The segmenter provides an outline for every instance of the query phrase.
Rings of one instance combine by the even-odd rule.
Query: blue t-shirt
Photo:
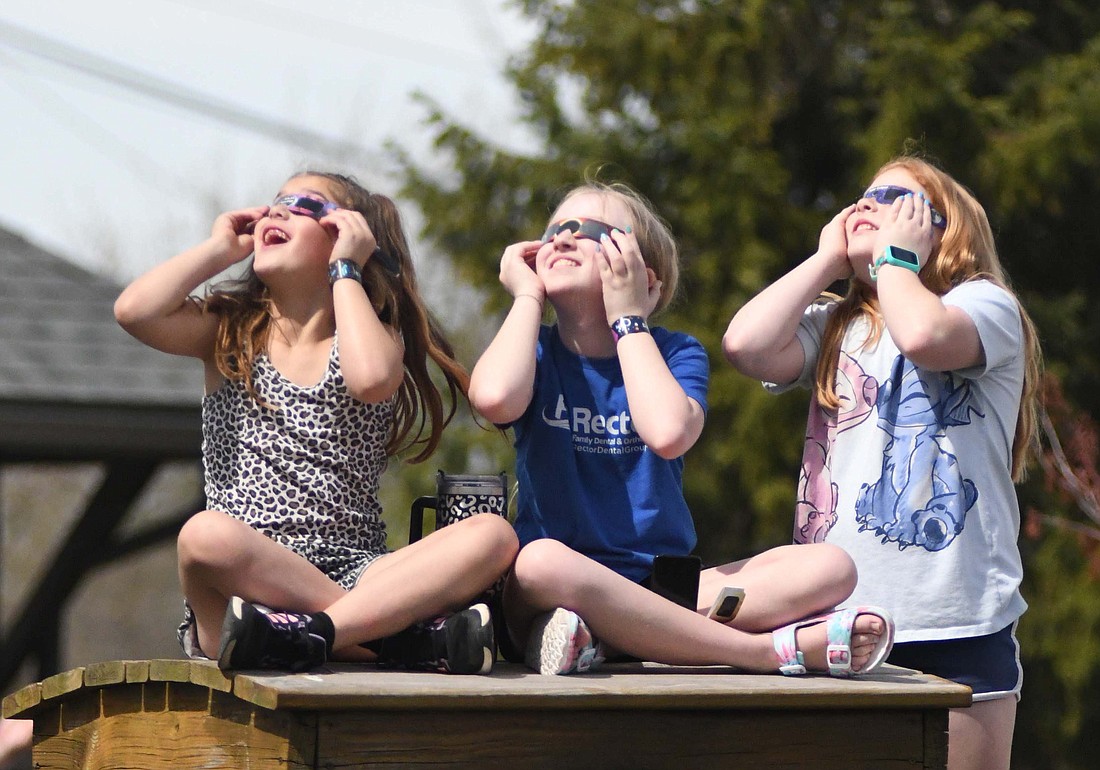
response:
[[[516,529],[522,546],[539,538],[554,538],[632,580],[641,581],[651,573],[653,557],[660,554],[687,555],[697,543],[693,522],[682,492],[683,459],[666,460],[649,450],[633,428],[619,358],[593,359],[575,355],[562,344],[556,326],[543,326],[540,330],[533,398],[523,416],[514,423],[519,489]],[[656,327],[651,333],[672,373],[687,395],[706,409],[709,363],[703,347],[695,338]]]

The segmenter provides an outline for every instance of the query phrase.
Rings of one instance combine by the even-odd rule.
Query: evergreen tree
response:
[[[424,236],[453,258],[463,278],[489,290],[486,311],[499,313],[507,299],[497,282],[498,262],[505,245],[540,233],[559,193],[589,174],[628,182],[653,200],[680,239],[685,267],[684,297],[660,323],[696,335],[713,356],[709,425],[688,458],[685,481],[705,560],[729,559],[789,540],[796,473],[805,419],[805,394],[772,398],[721,361],[720,341],[725,325],[743,301],[812,252],[824,222],[859,194],[874,168],[905,149],[920,149],[974,190],[991,215],[1004,263],[1040,327],[1049,371],[1064,384],[1068,400],[1087,415],[1100,416],[1100,322],[1088,303],[1100,286],[1100,218],[1091,213],[1100,185],[1100,11],[1094,2],[999,2],[787,0],[526,0],[520,6],[540,27],[539,37],[508,69],[537,149],[527,154],[510,151],[464,128],[433,105],[426,105],[437,148],[451,170],[444,178],[404,157],[405,195],[419,204],[428,218]],[[1100,662],[1093,653],[1069,674],[1044,636],[1052,608],[1037,602],[1021,624],[1033,706],[1025,697],[1018,726],[1019,767],[1096,766],[1100,753],[1081,749],[1080,735],[1100,717],[1095,695]],[[1100,587],[1072,541],[1043,528],[1027,553],[1030,586],[1069,585],[1078,619],[1066,632],[1095,635],[1100,626]],[[1069,509],[1051,498],[1038,480],[1023,490],[1024,505],[1063,516]],[[1075,705],[1073,716],[1040,715],[1047,695]],[[1076,755],[1060,753],[1075,741]]]

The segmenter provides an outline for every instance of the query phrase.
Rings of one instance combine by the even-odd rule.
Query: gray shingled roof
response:
[[[113,304],[121,287],[43,250],[0,227],[0,399],[42,399],[89,403],[192,405],[202,397],[201,365],[197,361],[166,355],[141,344],[122,331],[113,318]]]
[[[32,447],[31,456],[94,454],[98,445],[124,454],[135,448],[157,453],[192,455],[198,452],[199,409],[202,392],[202,367],[197,361],[166,355],[142,345],[122,331],[113,318],[113,304],[121,287],[35,246],[14,233],[0,227],[0,452],[21,456]]]

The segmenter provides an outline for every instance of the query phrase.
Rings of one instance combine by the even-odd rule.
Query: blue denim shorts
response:
[[[1002,698],[1010,695],[1019,698],[1022,685],[1023,673],[1019,655],[1019,643],[1015,640],[1015,622],[995,633],[976,637],[944,640],[895,643],[887,663],[917,670],[970,687],[975,702]]]

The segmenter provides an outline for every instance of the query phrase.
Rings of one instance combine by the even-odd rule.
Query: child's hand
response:
[[[269,212],[269,206],[259,206],[250,208],[226,212],[217,217],[212,225],[211,239],[218,242],[218,251],[225,256],[227,267],[248,257],[254,250],[253,231],[257,222]]]
[[[824,226],[819,237],[818,254],[826,258],[836,266],[837,280],[842,280],[851,276],[853,271],[848,259],[847,221],[856,209],[856,204],[851,204],[843,209]]]
[[[649,316],[657,305],[660,297],[661,282],[657,280],[654,271],[646,266],[639,249],[636,237],[632,233],[614,230],[611,237],[604,236],[601,240],[597,260],[603,286],[603,295],[606,314],[609,325],[622,316],[632,315]]]
[[[319,223],[333,236],[334,244],[329,259],[330,264],[341,259],[350,260],[363,269],[378,246],[376,238],[361,212],[350,209],[336,209],[320,219]]]
[[[874,253],[877,257],[886,247],[892,245],[914,252],[917,256],[921,268],[926,263],[934,242],[934,233],[931,221],[931,202],[921,194],[917,193],[896,198],[885,215],[885,221],[875,237]]]
[[[499,281],[514,298],[524,294],[532,295],[541,301],[545,296],[545,289],[541,279],[534,270],[534,259],[542,245],[542,241],[521,241],[506,248],[501,259]]]

